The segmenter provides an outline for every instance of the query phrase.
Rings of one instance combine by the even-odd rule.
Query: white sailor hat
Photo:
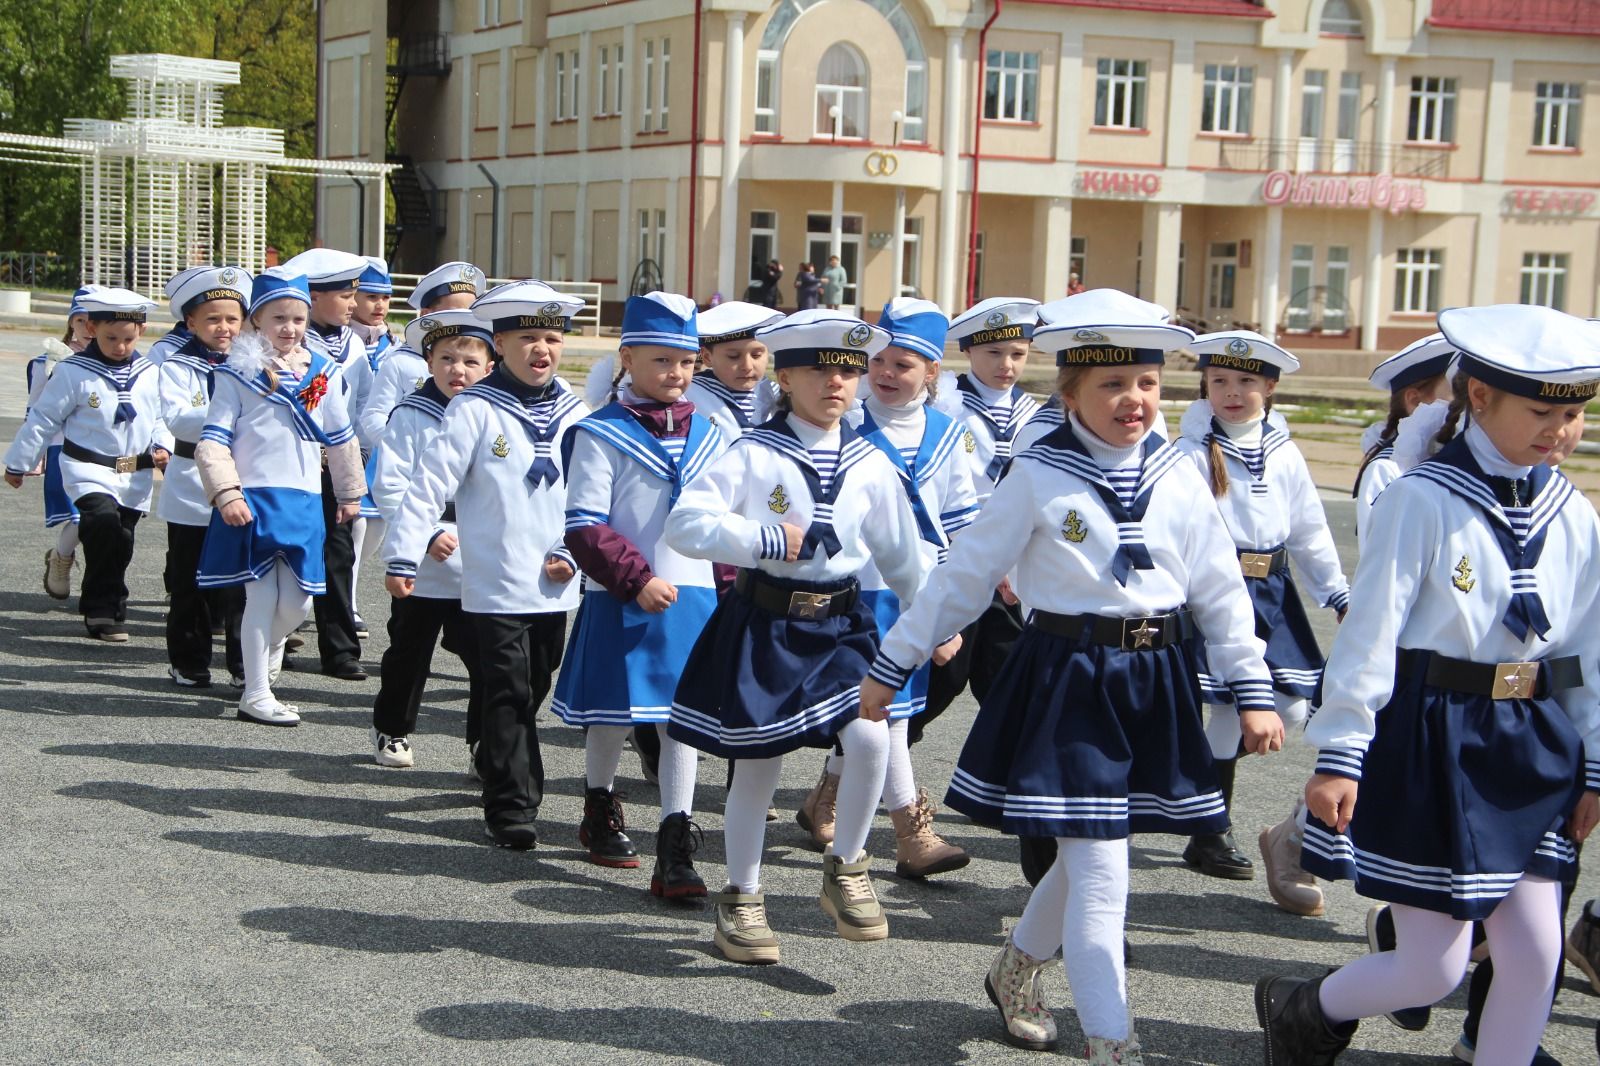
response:
[[[414,309],[422,310],[441,298],[452,294],[469,293],[476,298],[485,294],[486,282],[482,271],[471,263],[460,261],[452,261],[439,266],[419,280],[416,286],[406,299]]]
[[[142,295],[125,288],[105,287],[83,295],[79,300],[83,310],[93,322],[129,321],[144,323],[148,314],[156,305]]]
[[[1042,350],[1055,352],[1057,366],[1163,365],[1166,353],[1193,343],[1196,334],[1185,327],[1169,324],[1167,309],[1117,290],[1101,287],[1041,305],[1039,312],[1041,324],[1034,334],[1034,344]]]
[[[766,306],[740,301],[725,301],[698,314],[697,322],[700,347],[708,349],[718,344],[751,339],[759,328],[783,318],[782,313]]]
[[[73,294],[69,308],[69,319],[74,316],[87,313],[83,303],[83,298],[88,295],[101,289],[103,287],[93,283],[89,283],[78,288]]]
[[[1600,325],[1547,307],[1513,304],[1446,309],[1437,316],[1442,335],[1460,352],[1460,372],[1496,388],[1527,398],[1549,403],[1585,403],[1600,394]]]
[[[642,296],[631,296],[625,304],[620,342],[621,346],[661,346],[695,352],[701,348],[698,329],[696,304],[687,296],[659,291],[654,291]]]
[[[1039,323],[1038,310],[1041,304],[1035,300],[1013,297],[994,297],[983,300],[950,321],[948,336],[956,341],[963,351],[978,345],[1031,339]]]
[[[1452,362],[1458,354],[1456,348],[1440,333],[1434,333],[1410,344],[1394,355],[1379,363],[1369,376],[1369,382],[1376,387],[1392,392],[1396,392],[1448,371]]]
[[[375,256],[366,256],[367,267],[358,277],[357,291],[375,295],[392,295],[393,289],[388,263],[385,259]]]
[[[482,295],[471,306],[472,313],[481,320],[490,322],[494,333],[522,330],[551,329],[567,332],[570,328],[571,318],[585,306],[582,298],[559,292],[542,281],[526,280],[502,284]]]
[[[305,276],[310,291],[317,292],[352,290],[356,287],[358,278],[370,266],[365,256],[330,248],[313,248],[296,255],[282,265],[288,270]]]
[[[1256,332],[1245,330],[1232,330],[1200,335],[1188,346],[1197,356],[1197,370],[1211,367],[1237,371],[1276,380],[1283,374],[1298,371],[1301,362],[1294,355]]]
[[[175,294],[178,288],[184,284],[195,275],[214,268],[209,265],[197,265],[185,269],[175,274],[165,282],[163,289],[164,295],[170,300]]]
[[[452,309],[434,312],[418,316],[407,325],[405,331],[405,343],[426,358],[432,345],[438,341],[457,336],[466,336],[481,340],[493,350],[493,335],[483,320],[470,309]]]
[[[265,269],[254,278],[249,306],[252,315],[263,308],[267,303],[284,298],[292,298],[310,305],[310,290],[305,277],[282,265]]]
[[[870,357],[879,353],[891,342],[888,331],[836,310],[810,309],[797,312],[757,331],[756,337],[766,343],[772,355],[775,369],[810,367],[838,367],[865,372]]]
[[[950,324],[949,319],[936,304],[928,300],[902,296],[890,300],[883,308],[878,325],[890,333],[889,345],[903,348],[936,362],[941,361]]]
[[[179,282],[176,286],[169,288],[170,308],[175,318],[181,320],[199,305],[214,300],[234,300],[238,302],[242,312],[248,312],[253,278],[249,272],[237,267],[221,267],[207,266],[188,270],[174,280]]]

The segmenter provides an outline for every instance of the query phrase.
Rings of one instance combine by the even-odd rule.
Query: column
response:
[[[1293,50],[1281,48],[1277,53],[1277,61],[1272,98],[1270,165],[1273,169],[1285,169],[1294,157],[1290,152],[1289,142],[1291,125]]]
[[[1367,240],[1365,262],[1365,276],[1362,280],[1361,345],[1363,349],[1376,351],[1379,347],[1378,334],[1381,308],[1386,287],[1383,272],[1384,214],[1381,210],[1371,210],[1368,216]]]
[[[730,299],[741,290],[737,283],[737,255],[739,166],[741,155],[742,74],[745,48],[744,37],[745,12],[735,11],[726,13],[727,24],[725,38],[721,126],[722,130],[722,148],[719,231],[717,269],[717,289]]]
[[[588,281],[591,275],[589,267],[588,234],[590,221],[587,203],[588,183],[585,178],[580,177],[577,183],[574,213],[574,227],[572,272],[574,281]]]
[[[893,257],[892,261],[890,299],[900,296],[904,285],[904,248],[906,209],[906,192],[904,186],[896,187],[893,227]]]
[[[549,122],[549,108],[548,103],[551,94],[547,91],[548,63],[549,48],[545,47],[537,52],[535,81],[536,85],[535,141],[534,150],[536,156],[544,156],[546,149],[546,134]],[[535,186],[542,184],[542,167],[535,171]],[[542,272],[542,268],[537,267],[539,260],[535,258],[536,272]],[[462,97],[470,97],[470,93],[463,90]],[[461,158],[466,158],[468,153],[463,153]],[[538,225],[544,225],[541,218]]]
[[[1282,259],[1283,211],[1282,206],[1268,206],[1266,215],[1262,246],[1257,265],[1258,314],[1259,332],[1269,339],[1275,339],[1276,333]]]
[[[498,111],[500,116],[497,135],[497,156],[504,159],[508,152],[508,132],[512,122],[513,88],[514,80],[512,53],[511,47],[501,48],[499,69],[501,73],[499,80],[500,100]]]
[[[1509,55],[1500,51],[1494,57],[1487,101],[1482,176],[1484,182],[1496,183],[1504,180],[1507,153],[1505,149],[1509,136],[1508,132],[1512,90],[1513,62]]]
[[[1384,56],[1381,64],[1373,139],[1377,155],[1373,162],[1373,169],[1378,172],[1388,172],[1392,167],[1393,123],[1394,97],[1396,88],[1396,62],[1393,56]]]
[[[844,186],[842,181],[834,180],[832,185],[829,256],[840,256],[842,248],[842,218],[844,202]],[[852,278],[851,282],[859,285],[860,278]],[[858,272],[861,264],[857,263]]]
[[[641,88],[636,83],[642,72],[637,51],[636,24],[630,20],[623,27],[624,66],[628,72],[624,81],[620,112],[620,144],[626,159],[626,152],[632,146],[636,129],[636,123],[634,102]],[[540,91],[543,96],[543,83],[541,79]]]
[[[1082,106],[1085,98],[1081,89],[1083,73],[1082,34],[1066,29],[1061,35],[1058,64],[1058,89],[1056,99],[1056,132],[1055,159],[1075,162],[1079,152],[1079,135],[1083,122]]]
[[[634,239],[636,228],[631,202],[631,179],[625,176],[620,181],[618,205],[617,259],[618,269],[618,300],[624,300],[631,292],[632,273],[637,264],[633,257]]]
[[[587,151],[590,132],[592,107],[590,99],[592,79],[589,75],[589,66],[591,54],[591,30],[580,31],[579,51],[579,70],[577,100],[578,126],[577,141],[577,148],[580,153]],[[585,227],[585,223],[579,219],[574,230],[580,233]]]
[[[1194,96],[1194,45],[1192,39],[1182,38],[1173,42],[1171,77],[1169,83],[1165,146],[1165,162],[1168,167],[1182,169],[1187,167],[1192,136],[1191,118]]]
[[[1496,208],[1479,211],[1476,221],[1474,256],[1472,275],[1471,302],[1475,305],[1484,305],[1499,302],[1495,299],[1499,252],[1500,219]]]
[[[965,243],[959,240],[959,157],[963,110],[962,29],[958,27],[946,28],[944,64],[944,88],[942,105],[943,127],[941,136],[942,170],[939,200],[936,283],[937,301],[946,310],[954,312],[958,306],[957,285],[958,266],[964,259],[962,252]]]
[[[468,88],[476,82],[476,76],[474,68],[476,55],[468,54],[461,57],[461,75],[464,88],[460,95],[460,104],[457,157],[463,160],[472,159],[472,136],[475,125],[475,116],[474,112],[475,94]]]
[[[1032,263],[1033,292],[1037,292],[1046,303],[1066,295],[1070,265],[1072,200],[1062,197],[1036,197],[1034,201]]]
[[[1144,291],[1141,296],[1171,311],[1175,307],[1177,295],[1179,241],[1181,237],[1182,205],[1175,203],[1149,203],[1144,206],[1142,220],[1143,272],[1148,281],[1142,279]]]

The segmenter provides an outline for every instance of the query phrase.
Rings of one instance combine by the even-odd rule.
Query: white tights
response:
[[[1014,945],[1036,959],[1049,959],[1060,949],[1080,1023],[1085,1035],[1126,1041],[1130,1033],[1123,949],[1123,936],[1129,881],[1128,841],[1059,837],[1056,862],[1034,889],[1011,935]]]
[[[697,752],[693,748],[668,736],[666,723],[656,723],[654,727],[660,740],[658,775],[662,820],[674,813],[692,814],[698,764]],[[587,727],[585,743],[586,787],[612,789],[625,742],[632,727],[596,725]]]
[[[356,589],[358,584],[365,543],[369,542],[381,547],[384,533],[384,521],[380,518],[365,518],[359,517],[351,523],[351,531],[353,546],[353,557],[351,587],[351,607],[353,612],[359,615],[356,603]]]
[[[837,735],[845,753],[838,792],[833,852],[846,862],[859,861],[884,784],[890,732],[886,723],[857,718],[848,723]],[[741,892],[760,892],[761,858],[768,810],[778,782],[783,760],[780,756],[767,759],[737,759],[725,811],[725,844],[729,882]]]
[[[1480,1025],[1475,1060],[1482,1063],[1519,1063],[1531,1061],[1546,1026],[1551,998],[1562,954],[1560,887],[1556,881],[1524,875],[1483,922],[1495,971]],[[1329,1021],[1337,1023],[1382,1014],[1395,1009],[1430,1005],[1444,998],[1460,983],[1471,953],[1472,924],[1440,913],[1402,905],[1391,905],[1397,941],[1396,950],[1362,957],[1329,975],[1320,986],[1320,1004]]]
[[[886,772],[882,797],[885,810],[894,811],[913,805],[916,801],[916,787],[914,773],[909,752],[908,734],[909,718],[889,722],[889,745]],[[841,776],[845,758],[836,752],[829,756],[827,770],[829,774]]]
[[[245,678],[244,699],[252,703],[272,698],[269,678],[272,650],[302,623],[311,607],[311,597],[302,590],[292,570],[280,560],[262,579],[249,582],[245,587],[245,602],[240,635]]]
[[[1232,706],[1209,705],[1205,731],[1215,759],[1234,759],[1238,754],[1242,733],[1237,712]],[[1302,730],[1308,718],[1309,706],[1305,699],[1290,696],[1274,691],[1275,708],[1284,724],[1286,742]]]
[[[65,521],[58,527],[57,538],[55,550],[62,559],[70,559],[74,557],[79,541],[79,530],[78,523],[73,521]]]

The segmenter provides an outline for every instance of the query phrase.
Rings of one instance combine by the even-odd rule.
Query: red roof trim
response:
[[[1052,6],[1068,6],[1187,15],[1210,15],[1262,19],[1269,19],[1276,16],[1250,0],[1021,0],[1021,2],[1046,4]]]
[[[1600,36],[1600,6],[1589,0],[1435,0],[1426,24],[1440,29],[1563,36]]]
[[[1429,17],[1425,23],[1432,28],[1462,31],[1529,34],[1534,35],[1591,37],[1600,36],[1600,25],[1588,27],[1533,25],[1522,22],[1509,20],[1503,21],[1491,18],[1472,19],[1441,17]]]

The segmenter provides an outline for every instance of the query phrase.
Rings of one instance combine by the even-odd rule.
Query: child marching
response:
[[[701,313],[698,320],[700,352],[704,369],[697,373],[684,398],[694,404],[696,412],[713,420],[729,444],[769,419],[778,397],[777,386],[767,376],[769,354],[765,343],[755,337],[756,330],[782,319],[782,314],[766,306],[728,300]]]
[[[30,472],[43,475],[44,518],[46,529],[57,529],[56,542],[46,553],[43,587],[50,597],[60,600],[68,599],[71,591],[71,574],[76,562],[79,515],[64,487],[61,470],[61,436],[59,431],[49,443],[41,466]],[[38,401],[57,363],[86,348],[91,339],[86,312],[81,304],[82,296],[101,287],[89,284],[75,291],[70,305],[67,326],[60,340],[46,339],[44,351],[26,364],[26,381],[28,389],[28,411]]]
[[[1457,352],[1441,334],[1435,333],[1408,346],[1376,367],[1368,378],[1372,385],[1390,392],[1389,408],[1385,420],[1368,427],[1361,437],[1363,459],[1352,494],[1356,501],[1356,531],[1359,539],[1380,493],[1404,472],[1394,452],[1404,423],[1422,407],[1438,401],[1449,401],[1451,390],[1449,370]]]
[[[357,279],[356,293],[349,327],[365,350],[365,360],[352,359],[346,371],[349,387],[347,406],[356,418],[357,438],[362,448],[369,491],[374,477],[373,455],[384,434],[368,435],[362,417],[377,374],[395,350],[395,339],[388,328],[387,317],[393,290],[387,262],[380,257],[366,256],[367,266]],[[358,585],[362,559],[369,546],[376,546],[382,539],[381,514],[370,492],[363,497],[360,517],[351,526],[352,548],[351,609],[358,638],[365,639],[369,632],[354,599],[354,591]]]

